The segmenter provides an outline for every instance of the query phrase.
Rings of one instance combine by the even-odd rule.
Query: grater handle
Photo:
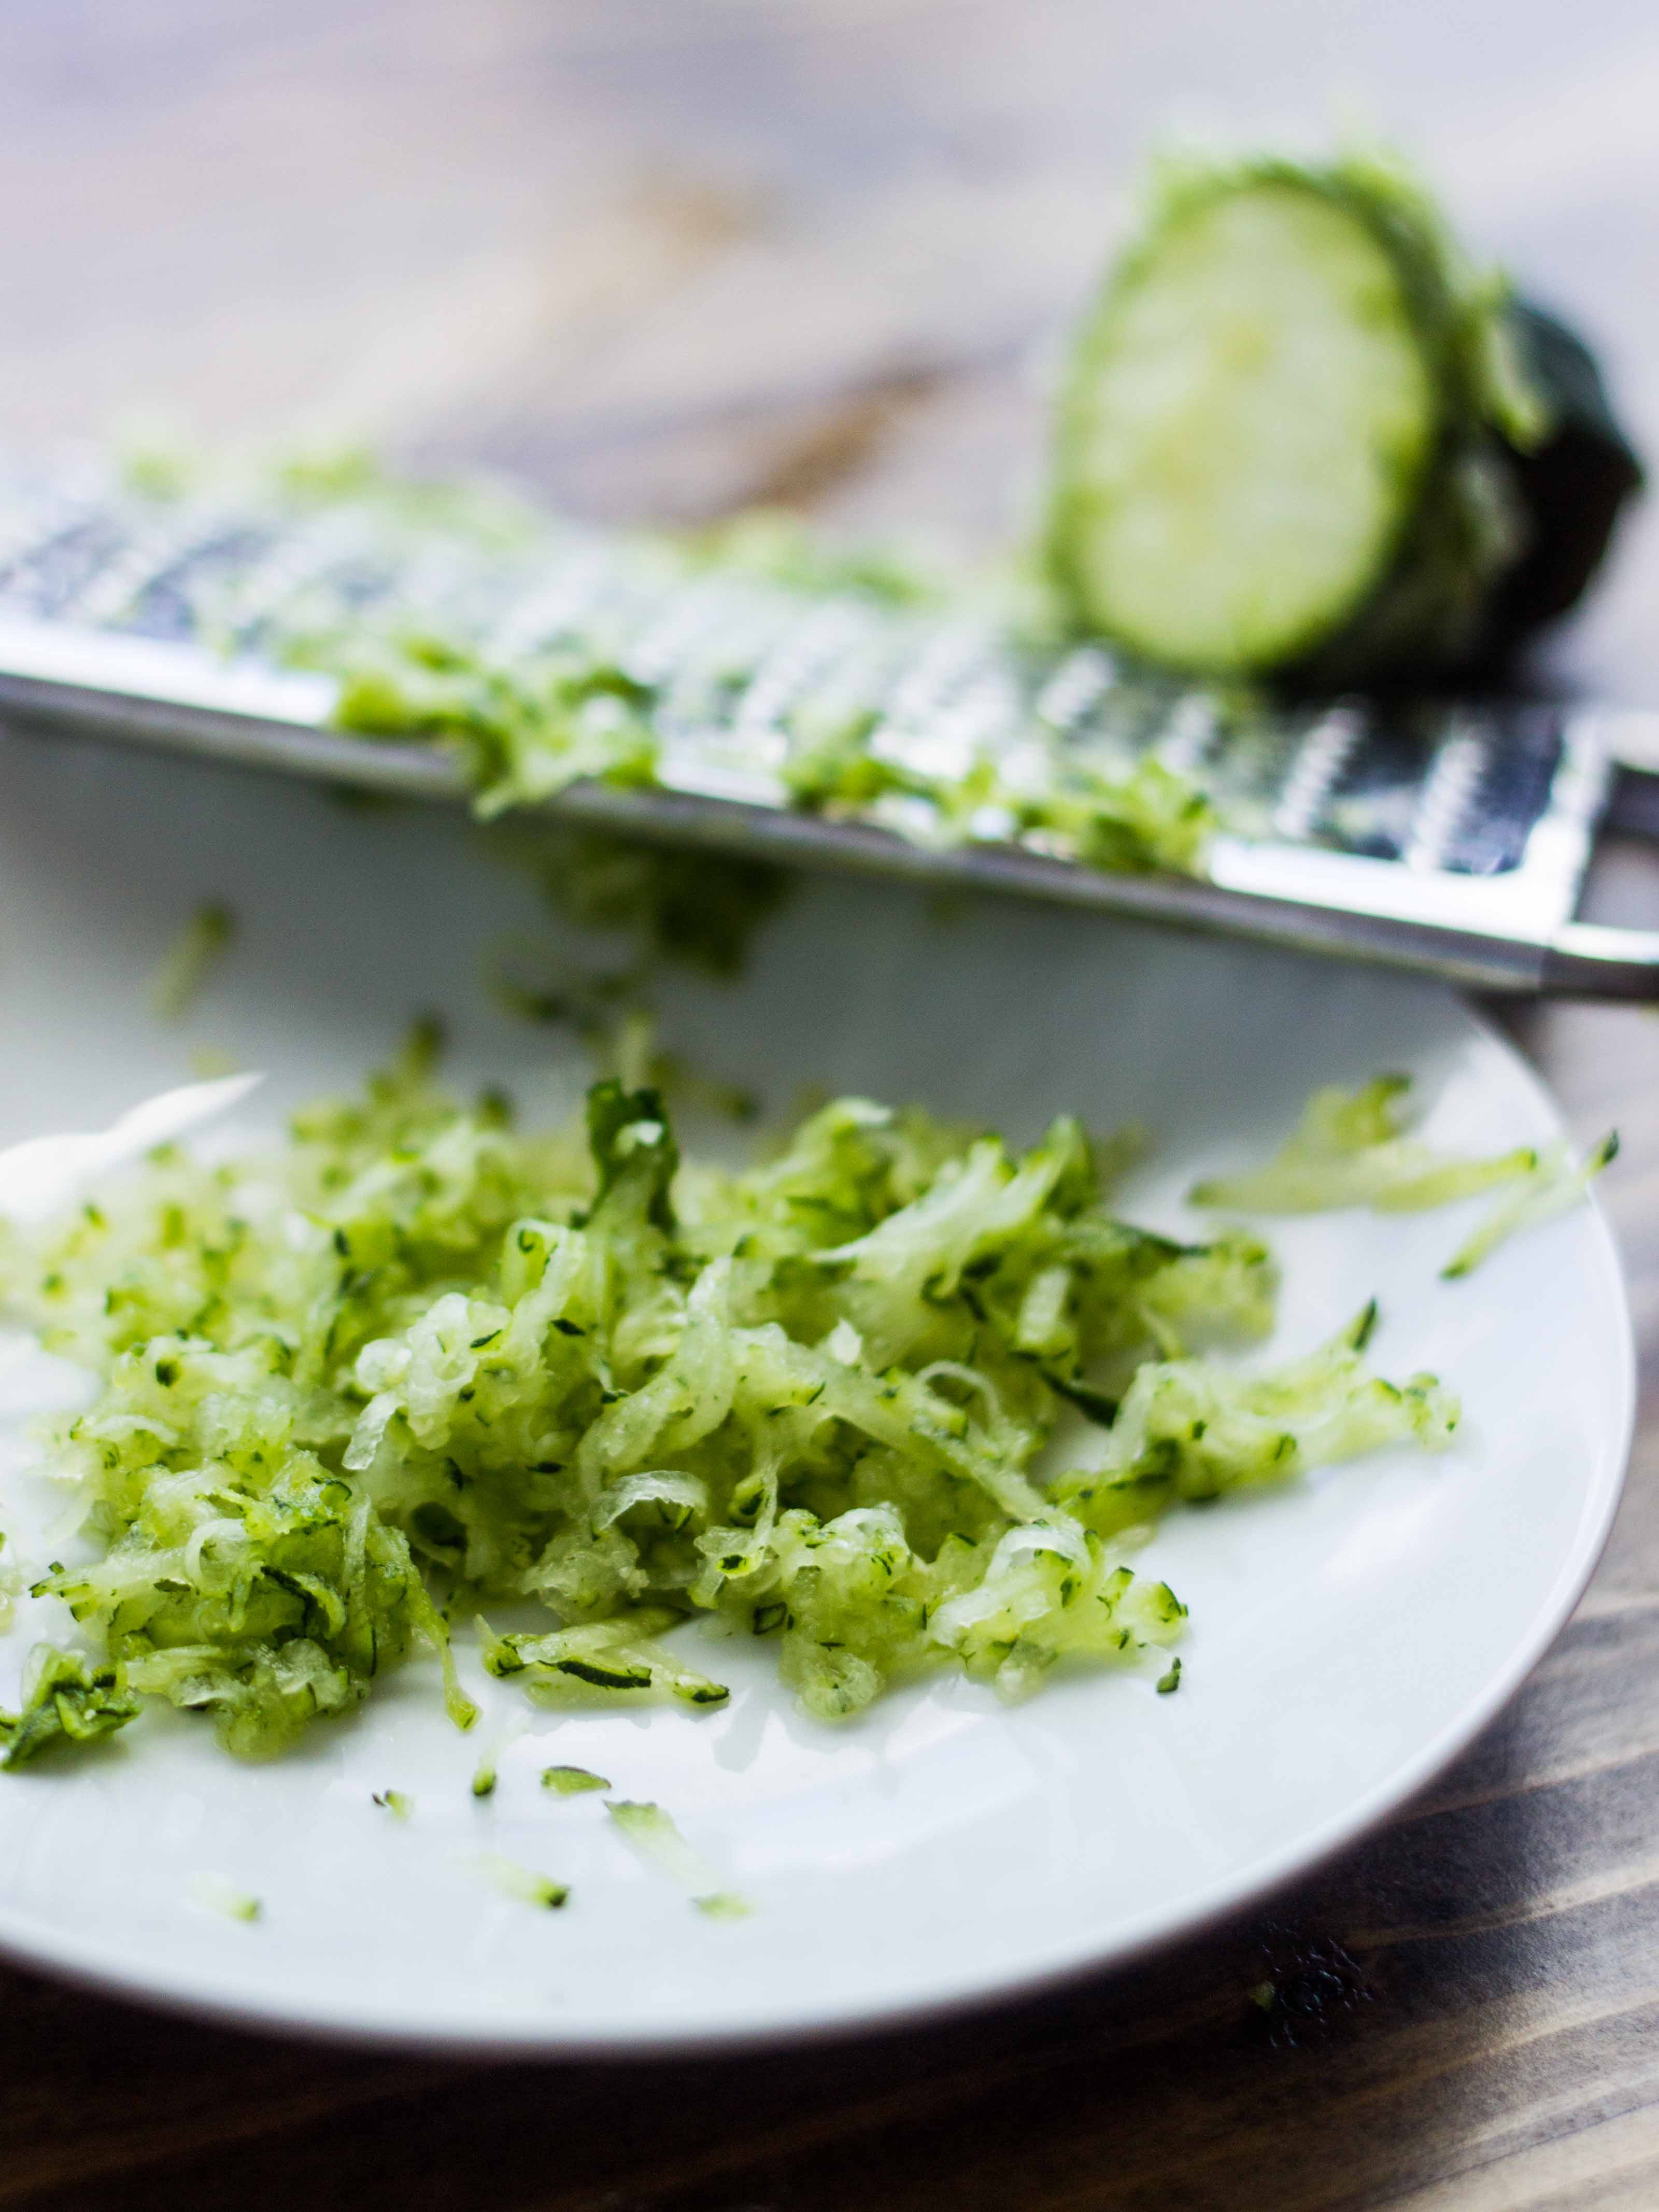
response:
[[[1659,838],[1659,714],[1634,710],[1601,710],[1594,716],[1595,725],[1614,772],[1603,821],[1606,827],[1638,836]]]
[[[1561,926],[1545,951],[1539,987],[1545,994],[1659,1004],[1659,931],[1573,921]]]
[[[1544,954],[1539,988],[1547,994],[1659,1004],[1659,931],[1571,920],[1559,927]],[[1631,710],[1599,712],[1595,720],[1614,774],[1601,826],[1643,837],[1659,838],[1659,714]]]

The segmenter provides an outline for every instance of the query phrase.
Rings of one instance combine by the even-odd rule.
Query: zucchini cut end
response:
[[[1382,582],[1411,520],[1437,437],[1437,387],[1395,262],[1360,212],[1314,180],[1281,173],[1231,185],[1175,206],[1118,270],[1079,340],[1061,408],[1057,492],[1050,520],[1049,565],[1080,622],[1147,659],[1182,670],[1257,674],[1295,660],[1334,634]]]

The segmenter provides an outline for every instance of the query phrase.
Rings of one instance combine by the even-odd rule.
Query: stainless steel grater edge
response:
[[[247,492],[161,501],[131,492],[100,463],[0,473],[0,711],[9,724],[158,746],[381,792],[463,801],[461,769],[436,744],[362,738],[332,727],[337,678],[288,663],[284,641],[320,621],[379,626],[442,620],[487,653],[511,657],[566,637],[602,635],[619,664],[652,690],[656,781],[641,788],[585,779],[550,793],[544,803],[571,819],[752,856],[978,885],[1432,972],[1486,991],[1659,1000],[1659,933],[1581,921],[1577,913],[1597,833],[1607,824],[1659,830],[1659,715],[1583,706],[1456,702],[1389,708],[1358,698],[1238,717],[1213,695],[1124,672],[1097,646],[1041,653],[1018,646],[985,613],[893,607],[855,591],[803,592],[762,577],[667,561],[650,544],[556,524],[505,545],[389,518],[374,499],[310,504]],[[917,793],[994,757],[1003,789],[1086,767],[1121,771],[1148,751],[1218,794],[1226,828],[1212,841],[1205,876],[1109,871],[1078,863],[992,805],[949,827]],[[783,764],[803,702],[859,714],[873,757],[904,769],[909,785],[854,811],[808,811],[791,804]]]

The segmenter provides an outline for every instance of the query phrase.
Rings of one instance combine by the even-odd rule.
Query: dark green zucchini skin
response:
[[[1522,368],[1549,408],[1553,428],[1530,453],[1505,448],[1528,532],[1525,550],[1497,587],[1487,618],[1484,659],[1495,668],[1506,664],[1539,629],[1570,610],[1582,597],[1604,560],[1620,517],[1645,481],[1643,465],[1612,409],[1597,362],[1588,347],[1562,322],[1530,301],[1517,299],[1510,307],[1508,320]]]
[[[1588,589],[1608,550],[1620,515],[1645,483],[1644,465],[1612,408],[1595,358],[1586,344],[1559,319],[1525,299],[1513,297],[1503,312],[1518,368],[1545,410],[1549,426],[1537,442],[1524,447],[1492,422],[1459,426],[1433,477],[1457,490],[1421,507],[1395,570],[1351,624],[1307,659],[1280,672],[1277,687],[1296,695],[1358,687],[1391,694],[1457,684],[1498,688],[1516,678],[1516,665],[1540,630],[1573,608]],[[1492,556],[1493,533],[1512,549]],[[1493,519],[1494,530],[1480,527],[1482,509]]]

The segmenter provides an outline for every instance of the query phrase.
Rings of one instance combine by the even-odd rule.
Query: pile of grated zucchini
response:
[[[1185,1607],[1125,1557],[1160,1515],[1399,1439],[1443,1445],[1457,1412],[1432,1376],[1384,1382],[1361,1359],[1370,1314],[1308,1358],[1264,1374],[1201,1356],[1205,1345],[1259,1337],[1271,1323],[1275,1273],[1265,1247],[1240,1230],[1188,1247],[1117,1220],[1085,1132],[1064,1118],[1023,1156],[989,1136],[854,1097],[824,1105],[763,1163],[739,1173],[681,1162],[660,1097],[607,1080],[588,1093],[585,1129],[520,1135],[499,1097],[459,1107],[435,1086],[434,1037],[422,1033],[361,1097],[302,1110],[272,1154],[211,1166],[167,1149],[46,1232],[8,1248],[5,1289],[52,1347],[100,1374],[97,1402],[55,1432],[50,1463],[82,1497],[96,1564],[55,1567],[35,1588],[68,1601],[90,1652],[37,1651],[3,1757],[104,1734],[155,1698],[211,1717],[234,1753],[278,1752],[317,1718],[356,1707],[381,1671],[422,1649],[441,1656],[453,1718],[473,1718],[450,1654],[452,1624],[477,1625],[487,1669],[546,1703],[720,1705],[704,1638],[666,1647],[663,1634],[697,1612],[775,1644],[781,1675],[815,1717],[854,1714],[891,1682],[950,1664],[1018,1695],[1063,1660],[1146,1664],[1182,1633]]]

